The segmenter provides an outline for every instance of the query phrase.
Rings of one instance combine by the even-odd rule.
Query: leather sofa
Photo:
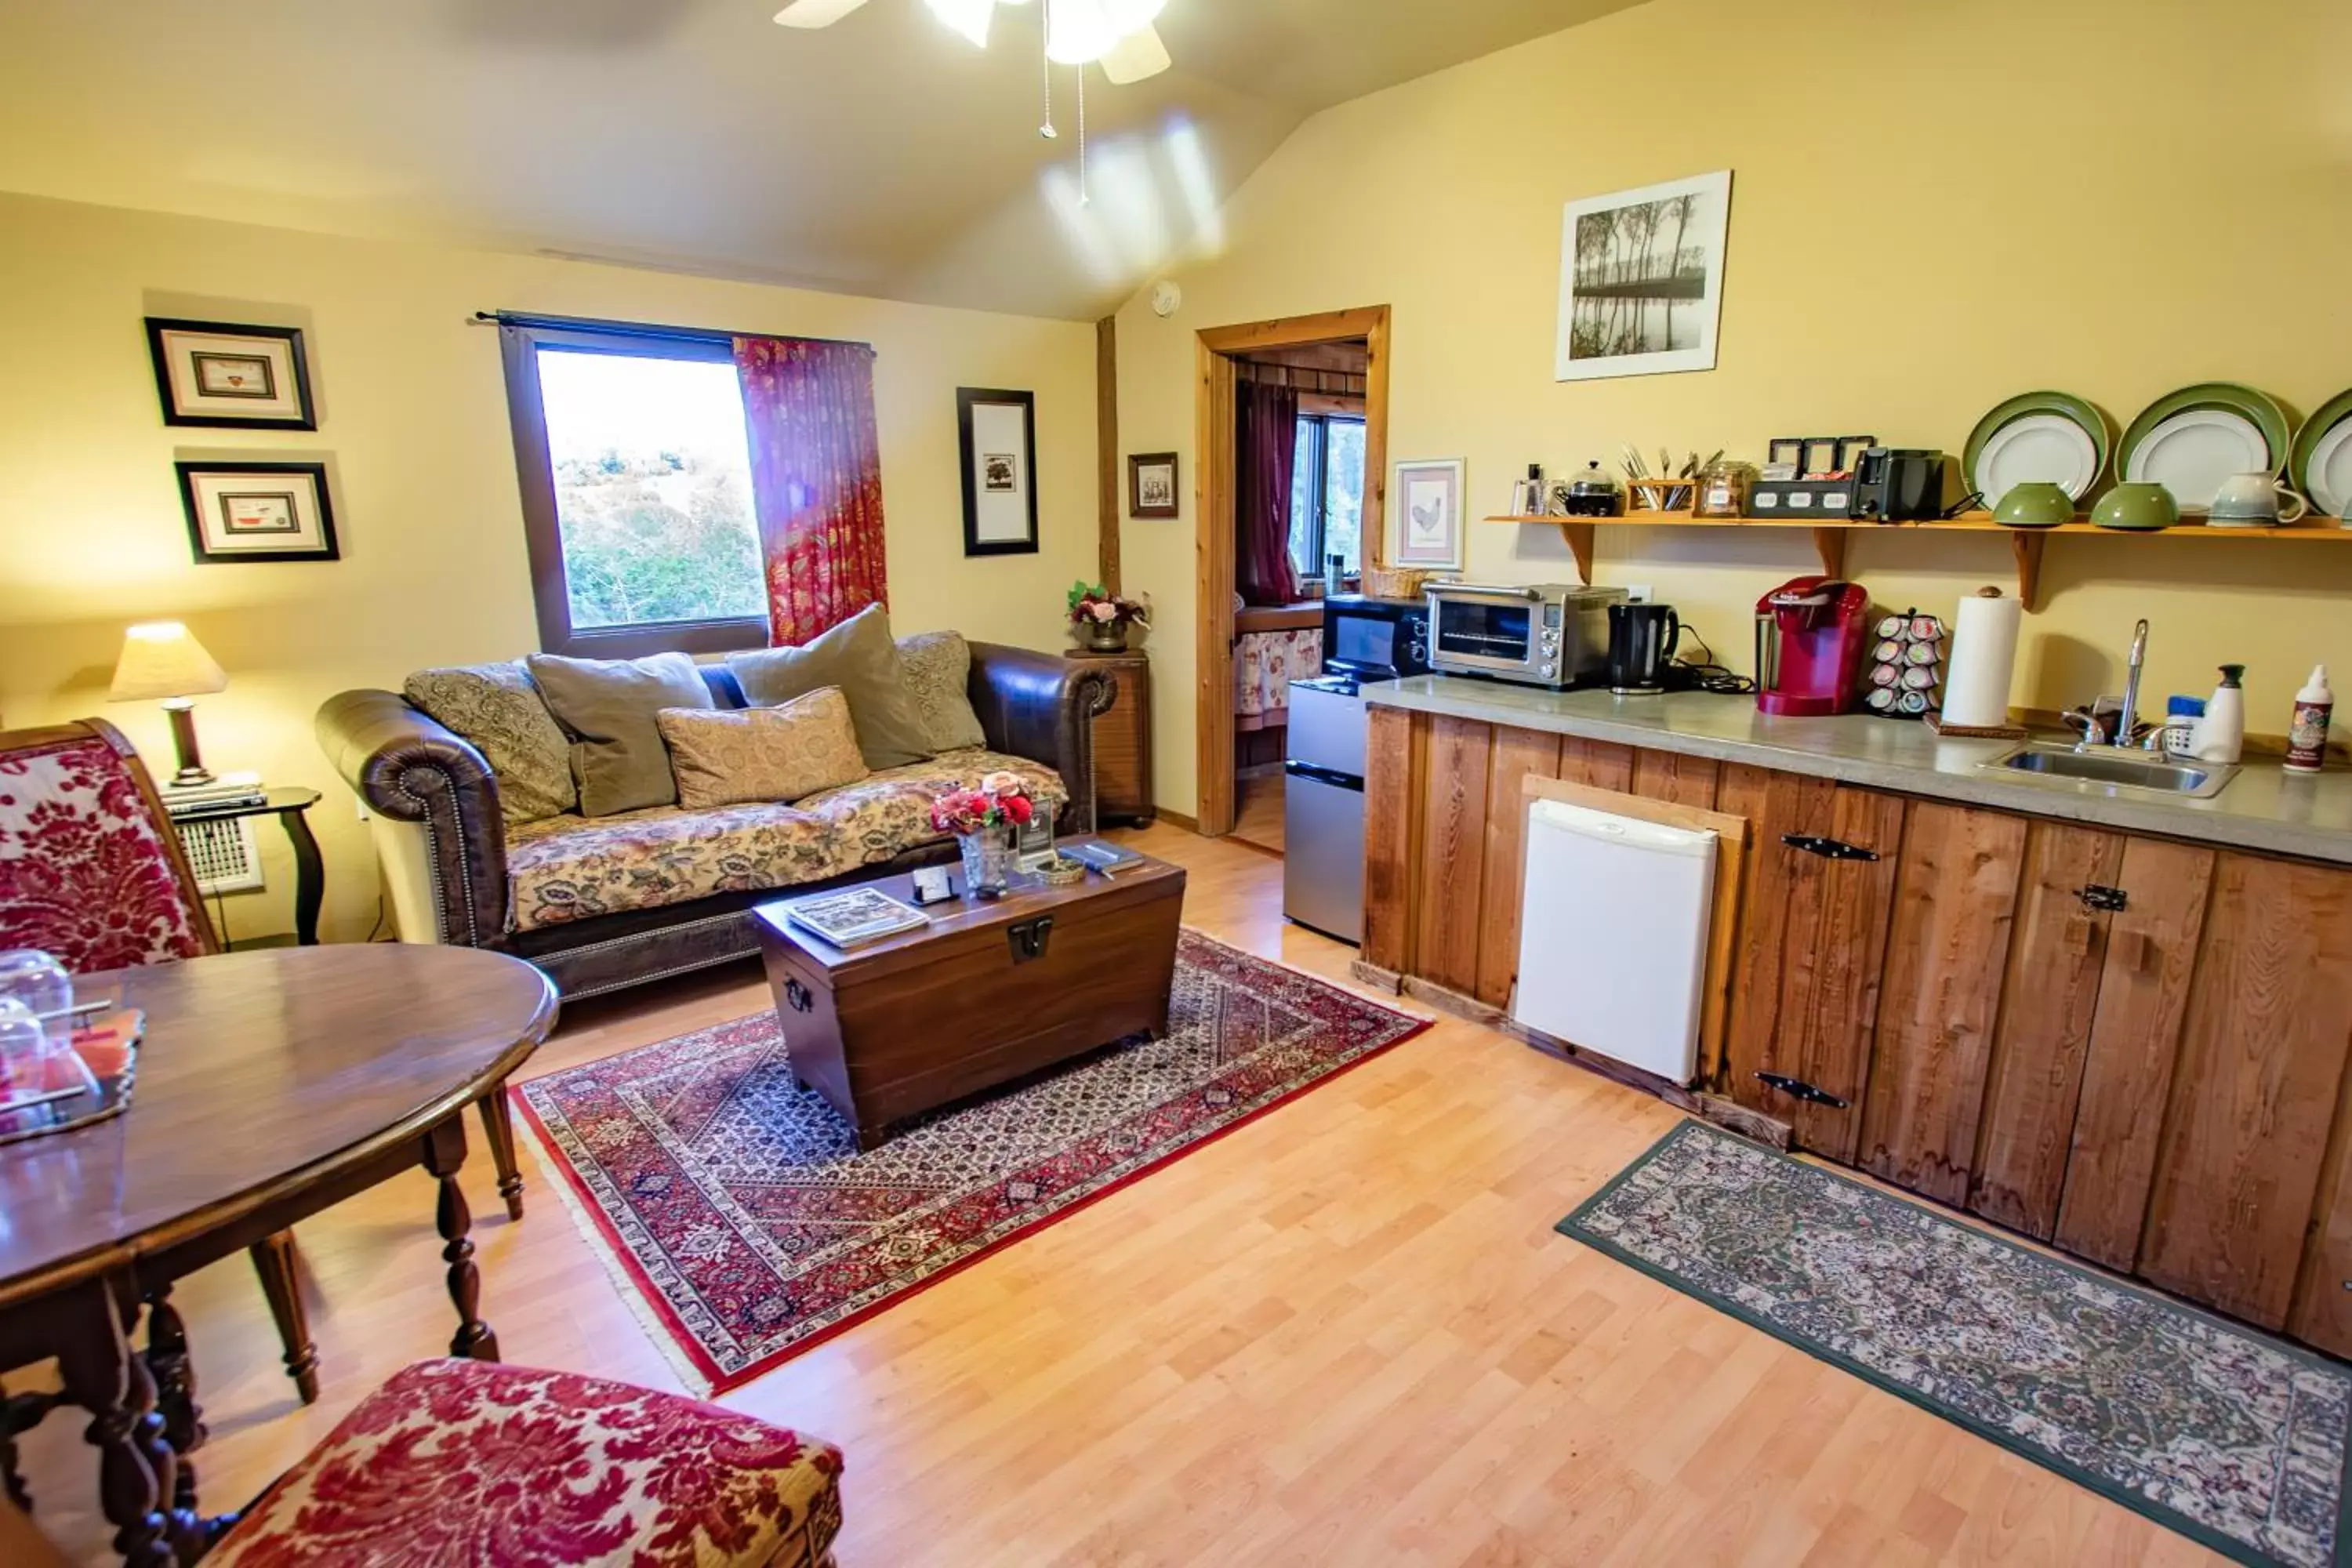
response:
[[[854,863],[835,876],[777,880],[763,872],[730,879],[740,885],[703,896],[562,919],[518,918],[516,856],[528,862],[532,846],[509,842],[494,772],[478,749],[393,691],[362,689],[339,694],[320,708],[315,729],[325,753],[369,811],[394,921],[402,940],[486,947],[526,959],[546,972],[569,1001],[749,956],[758,952],[750,910],[784,888],[797,894],[957,858],[954,841],[905,829],[878,846],[872,833],[845,845],[841,832],[826,833]],[[1066,796],[1056,825],[1062,832],[1090,830],[1094,823],[1092,728],[1115,698],[1115,683],[1084,661],[998,645],[972,643],[968,692],[992,752],[1052,771]],[[746,707],[740,686],[722,664],[701,668],[716,707]],[[583,834],[625,818],[571,819],[553,827]],[[799,816],[805,832],[823,833],[792,808],[775,807],[779,816]],[[983,753],[960,753],[967,767]]]

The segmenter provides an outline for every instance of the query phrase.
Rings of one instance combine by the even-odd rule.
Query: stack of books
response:
[[[1061,852],[1065,857],[1081,861],[1104,877],[1116,877],[1146,865],[1146,858],[1138,852],[1096,839],[1063,845]]]
[[[919,910],[871,889],[855,889],[837,893],[814,896],[787,905],[786,915],[795,925],[838,949],[849,950],[930,923],[930,917]]]

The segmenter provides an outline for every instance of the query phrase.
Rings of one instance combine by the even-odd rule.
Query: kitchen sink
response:
[[[2219,794],[2239,772],[2239,765],[2178,762],[2120,748],[2080,750],[2063,744],[2029,743],[1979,766],[2032,777],[2140,790],[2193,799],[2210,798]]]

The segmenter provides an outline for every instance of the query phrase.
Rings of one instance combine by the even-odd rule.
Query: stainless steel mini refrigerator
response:
[[[1355,944],[1361,942],[1364,885],[1364,779],[1367,726],[1362,697],[1353,678],[1335,675],[1292,682],[1285,787],[1285,915],[1296,923]]]

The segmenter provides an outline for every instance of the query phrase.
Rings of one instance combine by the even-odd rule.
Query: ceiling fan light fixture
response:
[[[1107,16],[1102,0],[1055,0],[1047,13],[1046,54],[1052,61],[1067,65],[1084,65],[1097,60],[1116,44],[1119,35]]]
[[[988,43],[991,19],[996,0],[925,0],[929,8],[940,20],[980,47],[985,48]]]
[[[1152,24],[1164,8],[1167,0],[1099,0],[1100,8],[1107,22],[1118,37],[1123,38]]]

